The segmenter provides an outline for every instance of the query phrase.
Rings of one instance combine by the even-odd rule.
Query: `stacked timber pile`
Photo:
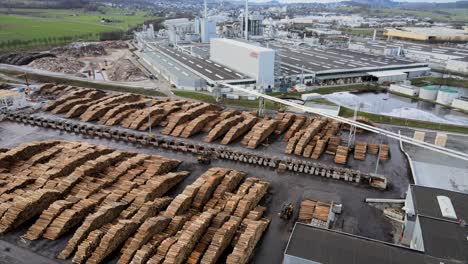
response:
[[[72,257],[74,263],[100,263],[108,256],[126,244],[138,249],[145,241],[131,243],[126,241],[136,233],[142,240],[148,240],[149,235],[158,233],[170,225],[171,220],[161,214],[173,199],[163,195],[188,176],[189,172],[172,172],[181,162],[163,157],[119,151],[100,146],[96,146],[85,143],[60,141],[45,141],[25,144],[0,153],[0,163],[2,170],[2,177],[8,184],[0,186],[1,211],[0,216],[0,234],[4,234],[37,217],[37,221],[26,232],[26,239],[35,240],[43,237],[52,240],[60,239],[70,231],[74,234],[58,257],[64,259]]]
[[[298,141],[294,151],[294,154],[298,155],[302,155],[304,150],[308,144],[319,131],[327,124],[327,120],[323,119],[316,119],[305,129],[304,133]]]
[[[338,164],[346,164],[348,156],[349,150],[350,149],[346,146],[338,146],[335,157],[334,162]]]
[[[294,136],[289,139],[285,152],[288,154],[292,154],[293,153],[300,156],[305,156],[309,157],[312,147],[311,146],[316,144],[317,137],[316,139],[315,137],[327,122],[325,119],[320,119],[318,118],[313,120],[311,124],[305,124],[305,126],[294,134]],[[293,123],[292,127],[295,125]]]
[[[245,119],[243,115],[234,115],[220,122],[214,126],[214,128],[210,131],[208,135],[203,138],[203,141],[208,142],[212,142],[220,137],[224,135],[234,126]]]
[[[211,121],[218,117],[218,113],[209,111],[211,112],[206,113],[199,116],[193,120],[189,122],[188,123],[184,129],[180,136],[186,138],[187,138],[196,134],[201,131],[205,126],[207,124]]]
[[[209,104],[204,103],[200,105],[195,105],[198,103],[195,103],[189,106],[190,108],[180,113],[175,113],[171,115],[168,119],[168,123],[162,132],[164,134],[171,134],[171,132],[173,136],[179,136],[181,132],[182,132],[186,125],[185,123],[190,121],[202,114],[206,111],[219,111],[221,108],[215,105]]]
[[[299,211],[298,222],[305,223],[310,223],[313,217],[314,211],[315,211],[315,207],[317,202],[312,200],[308,200],[306,199],[301,202]]]
[[[331,155],[335,155],[338,147],[341,143],[341,137],[337,136],[332,136],[334,137],[330,137],[328,144],[327,149],[325,153]]]
[[[295,135],[307,122],[308,121],[306,117],[304,116],[296,116],[294,121],[292,125],[290,126],[285,135],[283,140],[285,141],[289,141],[289,139]]]
[[[237,115],[241,114],[238,110],[230,109],[220,113],[218,117],[211,121],[207,123],[207,124],[203,129],[202,131],[205,132],[209,132],[218,124],[224,120],[225,120],[234,116]]]
[[[331,206],[331,204],[320,201],[306,199],[301,202],[298,221],[304,223],[324,228],[328,228],[329,217]]]
[[[378,154],[379,150],[379,144],[368,144],[368,145],[367,149],[369,154],[376,155]]]
[[[385,161],[387,161],[389,158],[389,148],[388,144],[381,144],[380,147],[379,156],[380,160]]]
[[[234,141],[239,138],[248,131],[254,127],[254,126],[258,120],[258,118],[254,116],[249,114],[245,114],[243,122],[240,123],[232,127],[231,128],[225,135],[221,143],[226,145]]]
[[[296,117],[296,115],[289,113],[277,113],[275,117],[276,120],[280,121],[280,122],[274,132],[277,135],[283,134],[293,123]]]
[[[245,145],[250,149],[254,149],[258,147],[264,140],[274,132],[276,128],[279,123],[277,120],[271,119],[273,120],[263,120],[256,124],[249,133],[245,136],[241,142],[241,144]]]
[[[87,122],[95,120],[100,118],[104,116],[108,111],[122,103],[134,102],[142,99],[140,96],[131,94],[124,94],[109,99],[92,106],[86,110],[83,114],[80,115],[80,120]]]
[[[239,250],[243,250],[245,261],[250,258],[254,248],[266,227],[267,220],[260,218],[262,210],[258,209],[258,203],[266,193],[269,184],[256,178],[248,178],[244,180],[245,174],[237,171],[223,168],[211,168],[184,189],[182,193],[175,197],[164,212],[160,212],[160,216],[171,221],[155,231],[155,223],[153,219],[149,224],[144,223],[136,233],[121,250],[122,255],[117,263],[123,264],[128,263],[216,263],[223,254],[237,256]],[[253,210],[259,216],[257,220],[246,218]],[[231,253],[225,252],[234,241],[235,246]],[[153,230],[148,234],[145,230]],[[250,225],[250,230],[245,228]],[[240,238],[235,240],[236,235]]]
[[[320,157],[325,150],[326,144],[327,142],[324,140],[318,140],[312,153],[311,158],[316,160],[316,159],[320,158]]]
[[[354,159],[357,160],[365,160],[366,156],[367,148],[367,143],[365,142],[357,141],[355,144],[354,155]]]

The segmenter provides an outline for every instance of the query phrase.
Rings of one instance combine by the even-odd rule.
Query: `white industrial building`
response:
[[[454,99],[452,102],[452,107],[460,109],[466,111],[468,111],[468,97],[463,97],[462,95],[462,97]]]
[[[443,88],[438,91],[438,92],[436,100],[437,103],[445,105],[451,105],[454,99],[456,99],[459,95],[458,91],[453,89],[447,88]]]
[[[468,232],[465,226],[468,219],[467,194],[435,188],[413,185],[409,185],[404,207],[405,213],[404,228],[400,243],[408,246],[413,249],[424,252],[429,255],[460,262],[465,264],[468,257],[468,249],[467,238]]]
[[[243,42],[230,39],[211,39],[210,60],[228,67],[239,72],[252,77],[256,80],[257,85],[265,87],[273,87],[275,82],[274,70],[275,62],[275,50],[250,44]]]
[[[390,91],[410,96],[417,96],[419,93],[419,87],[414,86],[407,82],[405,82],[401,83],[391,84],[389,88]]]

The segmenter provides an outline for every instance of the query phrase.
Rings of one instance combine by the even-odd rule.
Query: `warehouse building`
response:
[[[430,71],[427,63],[420,63],[404,58],[399,58],[346,49],[305,47],[295,48],[291,48],[291,45],[280,44],[276,42],[268,46],[276,50],[281,60],[281,69],[283,74],[290,78],[319,85],[333,85],[348,84],[368,82],[397,82],[411,78],[428,75]]]
[[[413,249],[421,251],[428,255],[444,259],[456,260],[465,263],[468,261],[468,228],[466,224],[468,220],[468,195],[452,191],[442,189],[413,185],[409,185],[404,207],[405,211],[404,230],[402,237],[401,243],[409,246]]]
[[[326,263],[341,264],[404,264],[408,263],[415,264],[437,264],[468,263],[468,228],[466,224],[468,217],[468,195],[441,189],[410,185],[408,191],[404,209],[405,209],[404,232],[401,242],[408,247],[388,243],[333,230],[319,228],[300,223],[296,223],[288,242],[284,255],[283,264],[322,264]]]
[[[452,107],[460,109],[466,111],[468,111],[468,97],[464,97],[462,96],[459,98],[454,99],[452,103]]]
[[[300,223],[296,223],[288,242],[284,255],[283,264],[323,264],[327,263],[340,264],[404,264],[408,263],[415,264],[454,264],[460,262],[443,259],[425,254],[422,252],[405,247],[337,231],[333,230],[320,228]]]
[[[275,51],[272,49],[262,47],[243,42],[230,39],[219,38],[211,40],[210,55],[210,60],[217,63],[225,66],[246,75],[249,75],[255,79],[257,84],[258,85],[266,87],[273,87],[275,83],[274,67],[275,63]]]
[[[414,40],[432,42],[446,42],[448,41],[453,42],[464,42],[468,41],[468,32],[464,30],[450,28],[444,27],[402,27],[398,28],[387,28],[384,34],[390,38],[394,38]]]
[[[431,44],[426,44],[406,42],[382,41],[373,41],[363,42],[359,41],[349,43],[348,48],[353,50],[380,55],[391,56],[398,56],[417,61],[428,63],[429,67],[433,68],[446,69],[450,71],[464,73],[468,73],[468,51],[462,48],[450,47]]]

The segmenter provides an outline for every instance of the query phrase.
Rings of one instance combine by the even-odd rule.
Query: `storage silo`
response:
[[[438,103],[446,105],[451,105],[454,99],[456,99],[458,96],[458,91],[450,88],[443,88],[438,91],[437,98],[437,103]]]
[[[419,98],[426,100],[436,101],[434,100],[436,100],[439,89],[438,87],[434,86],[426,86],[421,88],[419,94]]]

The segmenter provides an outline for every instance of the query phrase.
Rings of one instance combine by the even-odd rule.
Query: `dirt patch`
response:
[[[109,79],[113,81],[140,81],[145,80],[147,79],[143,72],[137,67],[129,60],[127,59],[122,58],[118,60],[107,70],[107,71]]]
[[[41,58],[36,60],[29,64],[29,66],[37,69],[49,71],[54,72],[73,74],[78,72],[86,65],[82,62],[77,60],[64,57],[59,57],[55,58]]]
[[[106,49],[124,49],[128,48],[127,43],[123,41],[106,41],[102,42],[75,42],[65,46],[52,49],[50,52],[59,56],[71,56],[76,58],[92,56],[93,57],[107,55]]]

